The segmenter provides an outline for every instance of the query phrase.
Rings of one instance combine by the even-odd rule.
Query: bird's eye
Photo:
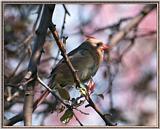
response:
[[[101,41],[100,43],[97,43],[97,47],[101,46],[102,45]]]

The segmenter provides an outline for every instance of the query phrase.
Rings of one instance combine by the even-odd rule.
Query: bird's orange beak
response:
[[[110,49],[110,46],[106,44],[103,44],[101,48],[101,50],[105,51]]]

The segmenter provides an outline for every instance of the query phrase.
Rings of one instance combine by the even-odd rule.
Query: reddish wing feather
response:
[[[92,38],[97,39],[95,37],[87,35],[84,36],[87,38]]]

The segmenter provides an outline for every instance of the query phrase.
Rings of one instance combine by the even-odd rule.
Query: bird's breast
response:
[[[80,51],[69,57],[71,62],[73,66],[78,72],[77,72],[79,77],[82,82],[84,82],[88,81],[91,77],[92,76],[94,76],[97,71],[99,66],[99,62],[98,57],[94,57],[98,55],[93,55],[88,51],[82,50],[84,51]],[[75,81],[74,80],[73,76],[68,66],[64,60],[63,62],[59,64],[54,72],[55,74],[55,81],[61,85],[61,86],[72,85],[73,85]]]

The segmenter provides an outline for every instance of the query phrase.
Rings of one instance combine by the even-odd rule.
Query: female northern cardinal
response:
[[[94,76],[98,69],[101,62],[102,62],[103,58],[103,51],[109,49],[109,46],[104,44],[99,40],[95,39],[97,38],[90,37],[85,41],[78,47],[69,53],[68,56],[73,66],[77,72],[78,75],[81,81],[84,82],[88,81],[91,77],[92,76]],[[53,84],[51,85],[58,85],[62,87],[74,85],[74,81],[75,82],[72,74],[69,68],[64,59],[62,59],[56,66],[52,71],[50,76]]]
[[[103,58],[103,52],[104,50],[108,50],[110,48],[109,46],[102,43],[102,41],[92,37],[88,37],[88,39],[84,41],[81,45],[69,53],[68,56],[73,66],[77,72],[78,75],[81,82],[85,82],[89,80],[92,76],[94,76],[98,69],[101,62],[102,62]],[[66,87],[69,85],[74,85],[75,83],[73,76],[69,68],[64,59],[62,59],[51,72],[49,86],[52,88],[57,86],[60,87]],[[49,91],[45,91],[43,95],[40,97],[44,99],[49,93]]]

